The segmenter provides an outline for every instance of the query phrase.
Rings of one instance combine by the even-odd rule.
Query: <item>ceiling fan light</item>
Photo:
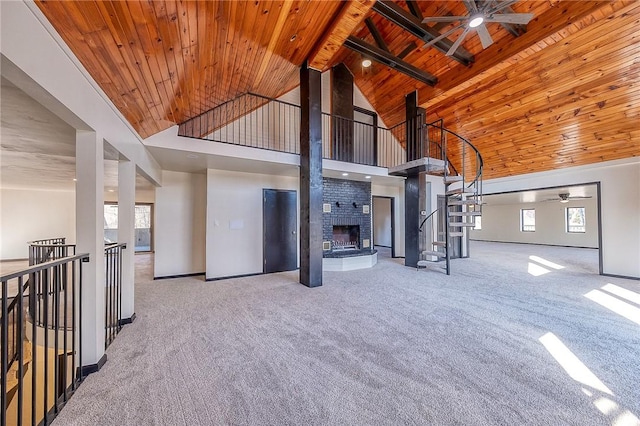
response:
[[[364,68],[368,68],[369,67],[372,65],[372,61],[369,59],[366,58],[362,60],[362,65]]]
[[[471,18],[471,19],[469,22],[469,27],[471,28],[475,28],[482,24],[484,20],[483,16],[478,15]]]
[[[560,203],[567,203],[570,201],[567,199],[562,199],[561,198]]]

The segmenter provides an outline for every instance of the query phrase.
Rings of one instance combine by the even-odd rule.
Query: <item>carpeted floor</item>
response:
[[[101,371],[88,377],[53,424],[58,425],[428,425],[577,425],[640,424],[640,306],[632,295],[640,295],[640,281],[597,276],[597,250],[473,242],[471,259],[452,260],[452,275],[447,277],[437,265],[420,271],[402,266],[403,259],[382,259],[374,268],[362,271],[325,273],[323,287],[309,289],[297,283],[297,272],[284,273],[204,283],[200,278],[138,282],[136,292],[136,322],[126,326],[108,350],[108,361]],[[620,301],[615,307],[626,307],[627,318],[592,300],[603,293]]]

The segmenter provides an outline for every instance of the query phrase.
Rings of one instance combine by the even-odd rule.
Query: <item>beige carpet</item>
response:
[[[452,261],[453,272],[449,278],[437,267],[419,271],[401,265],[402,259],[384,259],[371,270],[324,274],[324,286],[312,290],[297,284],[297,272],[292,272],[214,282],[186,279],[139,282],[136,291],[136,322],[126,326],[108,350],[108,361],[101,371],[88,377],[53,424],[58,425],[387,425],[404,424],[429,425],[453,424],[468,425],[585,425],[636,424],[640,411],[640,324],[632,321],[640,306],[628,298],[640,294],[640,282],[598,276],[596,250],[476,242],[472,246],[472,258]],[[593,300],[603,293],[621,302],[617,306],[627,306],[626,317]]]

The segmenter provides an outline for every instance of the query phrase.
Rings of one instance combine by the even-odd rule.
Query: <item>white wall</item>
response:
[[[485,205],[482,209],[482,230],[470,230],[470,239],[477,240],[526,243],[581,247],[598,248],[597,199],[590,199],[571,201],[567,203],[553,202],[529,203],[498,205]],[[566,211],[567,207],[584,207],[586,218],[586,233],[567,233],[566,228]],[[520,209],[535,209],[535,232],[520,232]]]
[[[67,237],[67,243],[75,243],[75,191],[63,191],[15,189],[0,189],[0,227],[2,231],[0,237],[0,259],[4,260],[28,258],[28,241],[58,237]]]
[[[155,244],[154,277],[160,277],[187,274],[201,273],[205,272],[205,249],[206,179],[205,174],[195,174],[176,172],[162,171],[163,186],[156,189],[155,220]]]
[[[568,185],[601,182],[602,230],[602,238],[601,247],[603,259],[603,273],[640,278],[640,198],[640,158],[627,159],[537,173],[521,175],[513,177],[488,180],[483,183],[483,192],[487,194]]]
[[[207,173],[207,197],[206,278],[215,278],[263,272],[263,219],[262,215],[263,197],[263,189],[296,190],[298,203],[298,228],[300,223],[299,212],[299,178],[249,173],[224,171],[209,169]],[[242,229],[231,229],[230,221],[237,223],[242,222]]]
[[[404,210],[405,206],[404,199],[404,184],[402,181],[399,186],[389,186],[376,184],[372,184],[372,196],[380,196],[393,197],[395,218],[394,232],[395,234],[395,255],[402,258],[405,254],[405,246],[404,237],[405,233]]]
[[[391,205],[392,200],[388,198],[373,197],[373,246],[378,245],[387,247],[391,247],[392,242],[391,235],[392,230]]]

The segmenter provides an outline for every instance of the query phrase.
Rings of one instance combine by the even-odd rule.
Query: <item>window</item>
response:
[[[142,252],[151,251],[152,245],[152,204],[135,204],[135,221],[134,225],[135,239],[135,252]],[[113,243],[118,242],[118,204],[106,203],[104,206],[104,235],[105,243]]]
[[[535,209],[521,209],[521,232],[535,232]]]
[[[586,229],[585,212],[585,207],[570,207],[566,209],[566,220],[567,232],[572,233],[585,233]]]
[[[118,204],[104,204],[104,243],[113,243],[117,242],[118,238]]]

